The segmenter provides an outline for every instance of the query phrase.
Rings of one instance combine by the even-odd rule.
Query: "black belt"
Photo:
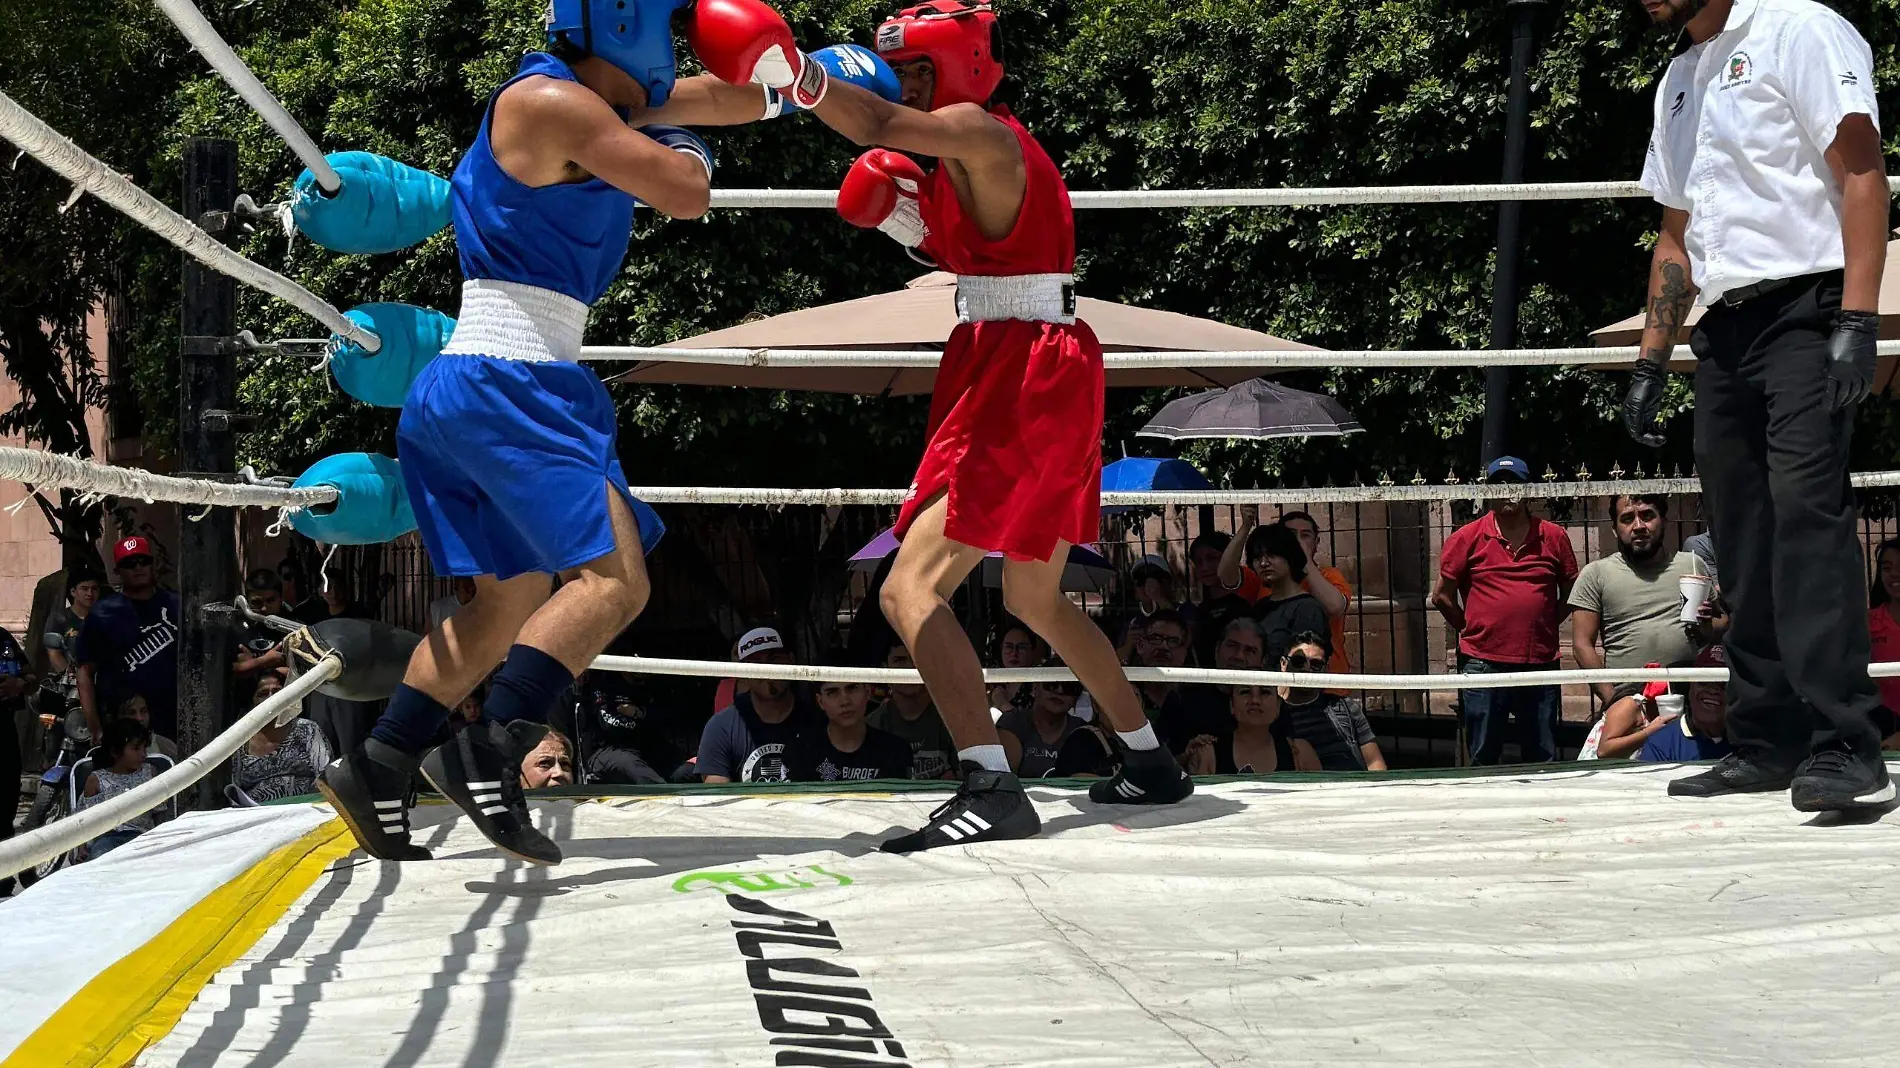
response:
[[[1796,278],[1770,279],[1725,291],[1715,302],[1724,307],[1736,307],[1748,301],[1810,276],[1800,276]]]

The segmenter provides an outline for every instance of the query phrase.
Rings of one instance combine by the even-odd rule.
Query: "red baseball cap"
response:
[[[154,556],[150,541],[146,537],[136,535],[121,539],[115,543],[113,555],[115,567],[119,566],[128,558],[141,556],[151,560]]]

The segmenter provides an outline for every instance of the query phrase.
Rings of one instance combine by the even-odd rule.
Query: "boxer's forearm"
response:
[[[677,80],[664,106],[634,113],[629,123],[635,127],[652,124],[687,126],[729,126],[749,123],[763,118],[768,90],[757,84],[731,84],[707,74]]]

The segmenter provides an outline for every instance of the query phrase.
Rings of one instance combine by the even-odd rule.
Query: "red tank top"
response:
[[[986,240],[973,220],[966,217],[946,167],[940,164],[928,177],[922,191],[921,215],[929,231],[922,247],[942,269],[958,274],[996,276],[1072,273],[1074,264],[1074,224],[1068,191],[1059,170],[1032,135],[1005,108],[997,107],[990,112],[1013,131],[1021,147],[1026,173],[1024,196],[1015,226],[1009,235],[999,241]]]

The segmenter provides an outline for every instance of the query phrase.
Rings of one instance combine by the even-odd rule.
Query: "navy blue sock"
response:
[[[451,711],[425,693],[404,684],[399,684],[392,695],[386,709],[372,730],[371,737],[411,756],[420,755],[446,723]]]
[[[491,679],[489,692],[483,703],[485,717],[503,724],[519,719],[545,724],[559,696],[573,684],[575,678],[560,661],[531,646],[516,644],[510,650],[501,668]]]

